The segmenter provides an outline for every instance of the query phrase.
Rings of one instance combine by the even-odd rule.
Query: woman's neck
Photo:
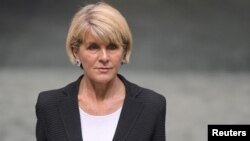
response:
[[[89,79],[85,76],[84,76],[80,84],[80,86],[78,96],[78,103],[81,109],[88,113],[92,115],[107,115],[112,113],[118,110],[123,104],[125,97],[125,87],[120,79],[117,77],[108,83],[102,84],[98,83],[95,83]]]
[[[96,100],[96,102],[100,102],[113,97],[118,96],[117,94],[121,93],[124,87],[121,81],[118,77],[116,77],[110,81],[106,83],[98,83],[94,82],[90,79],[89,78],[84,76],[81,82],[80,87],[81,90],[79,94],[85,97],[91,98],[92,100]]]

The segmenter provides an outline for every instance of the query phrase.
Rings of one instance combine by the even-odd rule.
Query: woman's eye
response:
[[[96,50],[100,47],[96,44],[92,44],[87,48],[90,50]]]
[[[107,48],[110,50],[114,50],[118,48],[116,44],[109,44]]]

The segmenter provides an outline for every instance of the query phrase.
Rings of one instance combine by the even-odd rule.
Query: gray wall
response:
[[[134,39],[134,48],[129,69],[166,70],[210,70],[215,71],[219,70],[232,71],[250,71],[250,39],[250,1],[246,0],[150,0],[131,0],[121,1],[109,0],[108,2],[118,8],[127,19],[133,33]],[[0,67],[71,67],[66,55],[64,45],[69,24],[72,17],[79,7],[88,2],[80,0],[3,0],[0,5],[0,51]]]

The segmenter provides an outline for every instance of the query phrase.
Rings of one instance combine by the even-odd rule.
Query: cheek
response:
[[[123,58],[123,56],[121,55],[117,55],[112,58],[113,62],[114,63],[120,65]]]
[[[83,64],[84,65],[90,65],[94,63],[96,61],[96,57],[92,55],[86,54],[82,54],[81,57],[80,57]]]

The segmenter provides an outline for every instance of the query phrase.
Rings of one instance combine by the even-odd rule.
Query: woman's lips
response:
[[[101,68],[97,68],[99,72],[103,73],[107,73],[110,69],[111,68],[103,67],[99,67]]]

